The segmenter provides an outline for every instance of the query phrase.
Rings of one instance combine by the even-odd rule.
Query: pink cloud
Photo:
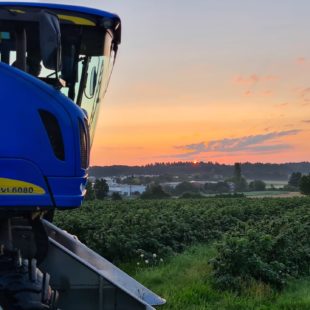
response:
[[[239,75],[233,78],[233,82],[238,85],[254,85],[260,82],[270,82],[278,80],[278,77],[277,77],[273,75],[260,76],[256,74],[252,74],[248,76],[245,76]]]
[[[240,75],[235,77],[234,80],[235,83],[241,85],[252,85],[258,83],[260,79],[256,74],[253,74],[247,77],[241,76]]]
[[[296,60],[297,64],[302,65],[306,64],[307,60],[306,58],[302,57],[298,57]]]
[[[251,91],[249,90],[243,93],[245,94],[243,95],[248,96],[252,96],[254,93]]]

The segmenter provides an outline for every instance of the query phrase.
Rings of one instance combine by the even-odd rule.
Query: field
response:
[[[306,197],[288,198],[213,198],[197,199],[139,200],[114,202],[110,201],[96,201],[87,203],[79,210],[56,214],[56,224],[71,233],[77,235],[80,239],[102,255],[122,266],[128,272],[168,300],[167,306],[162,309],[310,309],[309,291],[310,261],[310,199]]]
[[[159,309],[168,310],[177,310],[181,309],[192,310],[228,310],[232,309],[239,310],[303,310],[310,309],[310,279],[296,280],[289,283],[286,288],[279,292],[272,290],[267,286],[260,283],[254,283],[244,290],[242,294],[238,294],[228,291],[223,291],[215,289],[212,284],[212,269],[207,261],[215,255],[215,250],[212,246],[201,245],[191,247],[182,254],[175,256],[166,264],[145,269],[137,270],[134,274],[135,278],[142,283],[167,299],[167,304]]]
[[[272,190],[267,191],[260,191],[244,192],[245,196],[255,198],[266,198],[270,197],[277,198],[282,198],[297,197],[301,197],[302,195],[301,193],[297,192],[292,192],[280,190]]]

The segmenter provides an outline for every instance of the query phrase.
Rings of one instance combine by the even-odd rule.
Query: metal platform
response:
[[[49,237],[49,253],[41,268],[46,271],[51,275],[52,286],[58,290],[60,294],[60,303],[59,307],[63,310],[96,310],[100,309],[109,310],[130,310],[141,309],[152,310],[156,306],[163,305],[166,301],[155,294],[105,259],[87,247],[71,235],[48,222],[44,220],[42,220]]]

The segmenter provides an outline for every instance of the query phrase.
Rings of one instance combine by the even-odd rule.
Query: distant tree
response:
[[[299,188],[301,193],[305,195],[310,195],[310,173],[309,175],[305,175],[301,177],[300,184]]]
[[[215,189],[216,193],[226,193],[230,191],[230,188],[228,183],[226,182],[218,182],[217,184],[216,182]]]
[[[230,192],[230,188],[228,183],[220,181],[221,182],[213,183],[208,183],[210,182],[205,183],[204,188],[204,190],[208,193],[226,193]]]
[[[235,181],[234,184],[235,182],[235,191],[240,192],[247,191],[248,189],[248,184],[245,178],[243,177],[239,178],[241,179]]]
[[[204,187],[204,191],[208,193],[214,193],[215,191],[215,185],[217,184],[208,182],[206,184],[205,182],[203,189]]]
[[[131,193],[131,196],[137,196],[137,197],[141,195],[142,194],[138,191],[135,191]]]
[[[140,198],[143,199],[160,199],[169,198],[170,196],[169,194],[165,192],[159,184],[152,184],[148,185],[145,192],[141,194]]]
[[[96,179],[94,186],[95,198],[100,200],[104,200],[103,199],[108,196],[107,195],[109,191],[109,187],[106,181],[107,180],[101,179]]]
[[[90,201],[90,200],[94,200],[95,198],[95,193],[93,187],[93,185],[89,180],[86,185],[86,189],[85,187],[86,191],[85,200]]]
[[[166,185],[162,185],[162,187],[163,191],[169,194],[169,195],[173,195],[174,193],[174,188],[172,186],[165,184]]]
[[[175,187],[174,193],[177,195],[182,195],[183,193],[190,192],[195,193],[199,192],[199,188],[193,184],[189,182],[185,181],[180,183]]]
[[[241,163],[235,163],[234,165],[234,169],[235,187],[235,191],[240,191],[240,192],[249,190],[248,189],[248,184],[245,178],[242,176]]]
[[[187,193],[183,193],[179,198],[184,199],[200,199],[205,197],[203,196],[199,193],[185,192]]]
[[[234,166],[234,178],[236,181],[241,179],[242,177],[241,168],[241,164],[239,163],[235,163]]]
[[[266,189],[266,183],[260,180],[254,180],[249,183],[249,190],[254,191],[265,191]]]
[[[117,192],[113,192],[111,196],[111,199],[115,201],[118,200],[122,200],[122,196],[118,193]]]
[[[242,176],[241,165],[240,163],[235,163],[234,166],[234,173],[233,177],[227,180],[228,181],[234,183],[235,191],[236,192],[240,192],[247,191],[248,189],[248,184],[245,178]]]
[[[293,172],[290,177],[289,182],[288,180],[288,185],[292,187],[299,188],[300,182],[302,177],[302,173],[300,172]]]

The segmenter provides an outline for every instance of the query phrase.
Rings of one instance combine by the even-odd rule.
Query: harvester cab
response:
[[[0,136],[2,142],[0,148],[0,206],[12,209],[24,207],[45,209],[56,208],[70,208],[80,206],[84,196],[90,148],[94,134],[101,100],[106,91],[120,38],[121,23],[118,16],[100,11],[56,5],[47,5],[0,3],[0,39],[1,71],[0,82],[3,119],[0,124]]]
[[[0,2],[0,100],[1,108],[0,137],[0,305],[5,309],[57,309],[58,298],[62,309],[152,309],[151,305],[162,304],[163,300],[120,271],[114,266],[63,231],[44,219],[51,221],[54,209],[64,210],[81,206],[85,193],[90,151],[101,102],[108,85],[121,37],[121,21],[117,15],[98,10],[81,7],[53,4]],[[51,289],[48,273],[52,275],[51,285],[57,289]],[[37,270],[37,264],[41,264],[43,272]],[[59,299],[57,290],[61,292]],[[27,257],[27,261],[20,258]]]

